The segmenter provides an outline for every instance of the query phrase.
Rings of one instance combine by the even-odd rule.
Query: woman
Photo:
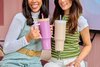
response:
[[[60,14],[63,18],[62,19],[67,21],[66,24],[67,22],[66,27],[66,34],[64,47],[64,51],[55,51],[54,43],[54,39],[52,39],[52,50],[51,55],[52,53],[52,58],[49,60],[50,62],[44,65],[46,66],[43,67],[85,67],[83,60],[89,53],[91,49],[91,43],[90,39],[89,28],[87,22],[87,20],[81,15],[82,13],[82,7],[79,0],[54,0],[55,6],[54,14],[53,15],[52,24],[54,24],[54,21],[60,19]],[[78,43],[79,39],[79,37],[81,34],[84,44],[84,46],[81,52],[80,51],[80,47]]]
[[[41,49],[41,45],[40,36],[41,38],[40,32],[37,25],[35,28],[34,25],[33,25],[35,21],[33,20],[38,19],[39,19],[43,16],[40,15],[43,14],[45,19],[46,18],[48,17],[48,11],[45,5],[45,2],[47,1],[43,0],[23,0],[22,7],[22,12],[15,15],[11,24],[5,40],[4,47],[3,46],[5,55],[4,57],[0,64],[0,67],[42,67],[40,60],[40,56],[42,48]]]

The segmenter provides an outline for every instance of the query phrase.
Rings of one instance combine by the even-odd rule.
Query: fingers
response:
[[[31,30],[32,36],[33,39],[37,39],[41,38],[41,36],[40,31],[38,26],[31,26]],[[55,25],[50,25],[51,34],[51,38],[53,34],[53,26]]]
[[[70,67],[74,67],[74,62],[72,62],[67,65],[65,66]]]
[[[76,62],[74,66],[75,67],[80,67],[80,63],[78,63]]]
[[[40,39],[41,37],[40,31],[38,27],[32,26],[31,28],[32,38],[35,39]]]
[[[35,30],[39,30],[39,27],[37,26],[31,26],[31,30],[34,31]]]
[[[54,25],[50,25],[50,30],[53,31],[53,29]]]
[[[67,65],[65,66],[70,67],[80,67],[80,63],[74,62],[72,62]]]
[[[37,35],[33,35],[33,39],[40,39],[41,37],[41,35],[39,34]]]
[[[50,25],[51,35],[52,39],[54,37],[52,36],[53,34],[53,29],[54,25]]]

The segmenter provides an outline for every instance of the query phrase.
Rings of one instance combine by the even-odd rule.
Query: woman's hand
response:
[[[31,26],[30,28],[30,32],[26,35],[26,38],[27,42],[30,42],[30,40],[35,39],[40,39],[41,37],[40,31],[37,25],[35,28],[35,26]]]
[[[76,61],[76,60],[72,62],[65,66],[68,67],[80,67],[80,61]]]
[[[53,26],[55,25],[50,25],[51,35],[52,37],[53,33]]]

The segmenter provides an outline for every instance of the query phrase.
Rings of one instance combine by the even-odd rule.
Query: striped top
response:
[[[65,39],[64,50],[62,51],[55,51],[55,42],[53,37],[52,40],[52,53],[51,51],[52,57],[56,58],[61,59],[67,58],[74,57],[78,56],[80,52],[79,43],[78,45],[79,37],[79,33],[77,30],[74,34],[68,33],[68,28],[66,28],[66,35]],[[64,20],[68,20],[68,17],[64,16],[63,19]]]

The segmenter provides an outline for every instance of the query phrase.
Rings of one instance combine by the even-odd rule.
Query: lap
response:
[[[30,63],[29,60],[25,61],[21,60],[23,61],[19,60],[21,61],[17,60],[5,60],[0,62],[0,67],[42,67],[41,63],[36,63],[38,62],[35,63],[31,61]]]
[[[50,62],[44,65],[46,66],[43,67],[67,67],[65,66],[76,59],[77,58],[71,58],[60,60],[56,60],[58,59],[51,58]],[[82,66],[80,67],[85,67],[85,64],[83,60],[80,64]]]
[[[50,62],[46,64],[45,63],[44,67],[62,67],[57,64],[53,62]]]
[[[23,65],[13,64],[4,64],[0,65],[0,67],[43,67],[39,64],[32,64],[28,65],[22,64]]]

